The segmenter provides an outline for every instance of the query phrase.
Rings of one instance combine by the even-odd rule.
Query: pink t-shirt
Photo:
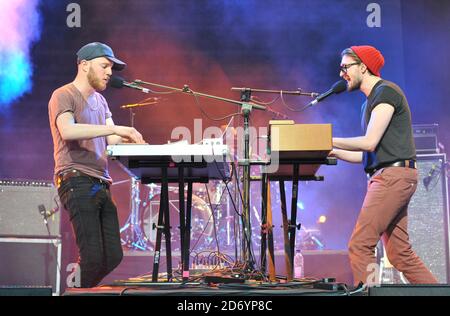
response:
[[[72,169],[76,169],[91,176],[105,180],[111,183],[112,181],[107,169],[106,141],[106,137],[99,137],[83,140],[64,141],[61,136],[56,124],[57,117],[61,114],[67,112],[72,112],[76,123],[84,124],[105,125],[106,119],[112,116],[105,98],[97,92],[91,97],[89,102],[85,100],[80,91],[71,83],[54,90],[48,105],[50,126],[54,145],[55,175]]]

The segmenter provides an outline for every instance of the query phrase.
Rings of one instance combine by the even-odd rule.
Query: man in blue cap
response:
[[[60,199],[69,214],[79,252],[79,280],[74,280],[77,287],[94,287],[121,262],[123,255],[121,244],[117,210],[111,198],[109,187],[112,181],[107,168],[106,145],[122,142],[145,143],[140,133],[132,127],[114,125],[111,112],[105,99],[99,92],[105,90],[113,70],[121,70],[127,65],[114,56],[112,49],[103,43],[93,42],[82,47],[77,53],[78,70],[74,81],[55,90],[52,95],[48,105],[50,126],[54,145],[54,155],[55,165],[54,174]]]

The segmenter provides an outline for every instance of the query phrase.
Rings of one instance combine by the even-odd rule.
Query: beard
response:
[[[93,88],[97,91],[102,91],[106,89],[106,84],[103,83],[103,80],[102,80],[96,76],[92,70],[92,68],[90,68],[87,75],[88,82],[92,88]]]
[[[361,86],[362,81],[360,77],[352,79],[349,82],[347,79],[347,91],[349,92],[357,90],[359,90]]]

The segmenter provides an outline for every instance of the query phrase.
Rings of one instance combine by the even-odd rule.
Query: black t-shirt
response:
[[[365,135],[372,111],[378,104],[385,103],[392,105],[395,109],[390,122],[386,130],[374,152],[363,152],[363,163],[366,173],[385,164],[394,162],[399,160],[416,159],[416,151],[413,136],[411,118],[411,114],[407,100],[402,90],[394,83],[384,80],[380,80],[373,88],[362,108],[362,124],[363,132]]]

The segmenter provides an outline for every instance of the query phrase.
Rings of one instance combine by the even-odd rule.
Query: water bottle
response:
[[[294,258],[294,278],[298,278],[299,279],[304,277],[304,258],[300,250],[301,249],[297,249]]]

